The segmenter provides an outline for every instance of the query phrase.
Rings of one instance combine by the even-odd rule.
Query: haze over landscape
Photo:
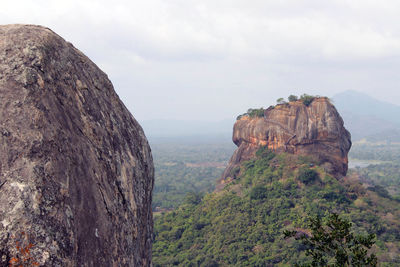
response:
[[[368,95],[357,91],[348,90],[337,94],[330,98],[344,119],[345,125],[352,135],[352,140],[357,141],[363,138],[378,140],[390,139],[392,141],[400,141],[400,120],[398,114],[400,114],[400,106],[379,100]],[[219,121],[175,120],[148,120],[142,121],[142,125],[145,130],[150,141],[155,143],[166,142],[231,142],[232,126],[236,117],[232,118]],[[266,107],[275,103],[272,101],[270,103],[266,103],[262,106]],[[244,113],[247,110],[244,110],[234,116]],[[260,107],[251,107],[255,109]]]
[[[147,1],[63,0],[12,1],[2,0],[0,12],[0,190],[0,266],[198,266],[202,267],[239,266],[265,267],[310,266],[400,266],[400,77],[397,72],[400,66],[400,2],[392,0],[334,1],[293,0],[273,1],[151,0]]]
[[[290,94],[310,94],[331,96],[346,90],[355,90],[394,104],[399,104],[400,94],[397,70],[400,66],[400,27],[397,22],[400,9],[400,2],[393,0],[383,1],[352,1],[338,0],[325,2],[305,0],[271,1],[204,1],[160,0],[138,1],[84,1],[80,0],[58,1],[43,0],[37,1],[23,0],[19,1],[3,0],[0,12],[0,24],[19,23],[41,24],[49,27],[82,50],[108,74],[124,103],[140,122],[157,119],[219,121],[233,118],[250,107],[260,107]]]

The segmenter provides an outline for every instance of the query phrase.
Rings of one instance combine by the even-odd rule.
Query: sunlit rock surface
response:
[[[254,117],[244,116],[237,120],[234,126],[233,133],[233,141],[238,147],[231,159],[221,178],[220,183],[225,183],[235,176],[234,171],[235,167],[239,166],[241,162],[249,160],[255,156],[255,153],[260,146],[266,146],[270,149],[277,152],[285,152],[294,154],[311,156],[319,160],[326,170],[337,178],[346,175],[348,167],[348,152],[351,146],[351,137],[349,132],[344,128],[342,119],[336,109],[326,97],[315,98],[309,106],[304,105],[302,101],[290,102],[286,104],[281,104],[269,109],[265,110],[263,117]]]

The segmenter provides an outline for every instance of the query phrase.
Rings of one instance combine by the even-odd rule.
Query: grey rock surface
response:
[[[152,216],[151,203],[154,173],[151,151],[142,129],[120,100],[106,74],[71,44],[47,28],[30,25],[6,25],[0,28],[0,267],[23,262],[45,266],[151,266]]]

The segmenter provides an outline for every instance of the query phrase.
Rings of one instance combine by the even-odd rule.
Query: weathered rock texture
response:
[[[106,74],[72,45],[47,28],[28,25],[7,25],[0,28],[0,175],[0,267],[12,262],[31,261],[43,266],[151,266],[152,217],[151,204],[154,171],[150,148],[141,128],[120,100]],[[29,255],[17,247],[28,248]]]
[[[239,166],[241,162],[248,160],[254,157],[256,152],[260,146],[268,146],[269,149],[279,152],[286,152],[294,154],[308,155],[315,158],[332,174],[336,177],[346,175],[348,164],[348,159],[347,155],[351,145],[351,140],[350,133],[344,128],[342,119],[335,108],[327,98],[315,98],[309,106],[304,105],[301,101],[290,102],[286,104],[277,105],[276,107],[265,110],[264,117],[259,117],[251,118],[245,115],[235,122],[233,133],[233,141],[238,147],[231,159],[221,178],[221,183],[227,182],[230,178],[234,178],[234,173],[235,167]]]

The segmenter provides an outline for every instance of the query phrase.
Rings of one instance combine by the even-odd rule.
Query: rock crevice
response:
[[[0,25],[0,142],[0,184],[7,181],[0,189],[0,265],[8,264],[10,260],[22,261],[25,256],[16,247],[29,246],[31,260],[43,266],[151,266],[152,214],[151,203],[154,173],[151,151],[142,129],[120,100],[106,74],[71,44],[47,28],[30,25]]]
[[[255,156],[255,153],[260,146],[266,146],[273,151],[312,156],[318,160],[326,169],[330,173],[338,178],[347,174],[348,160],[347,154],[351,146],[351,137],[349,132],[344,128],[342,119],[337,111],[327,98],[323,97],[319,97],[314,99],[309,106],[304,105],[301,100],[278,105],[264,111],[264,117],[258,117],[242,116],[235,123],[233,131],[233,142],[238,146],[221,178],[221,184],[234,177],[233,170],[244,161],[249,160]]]

